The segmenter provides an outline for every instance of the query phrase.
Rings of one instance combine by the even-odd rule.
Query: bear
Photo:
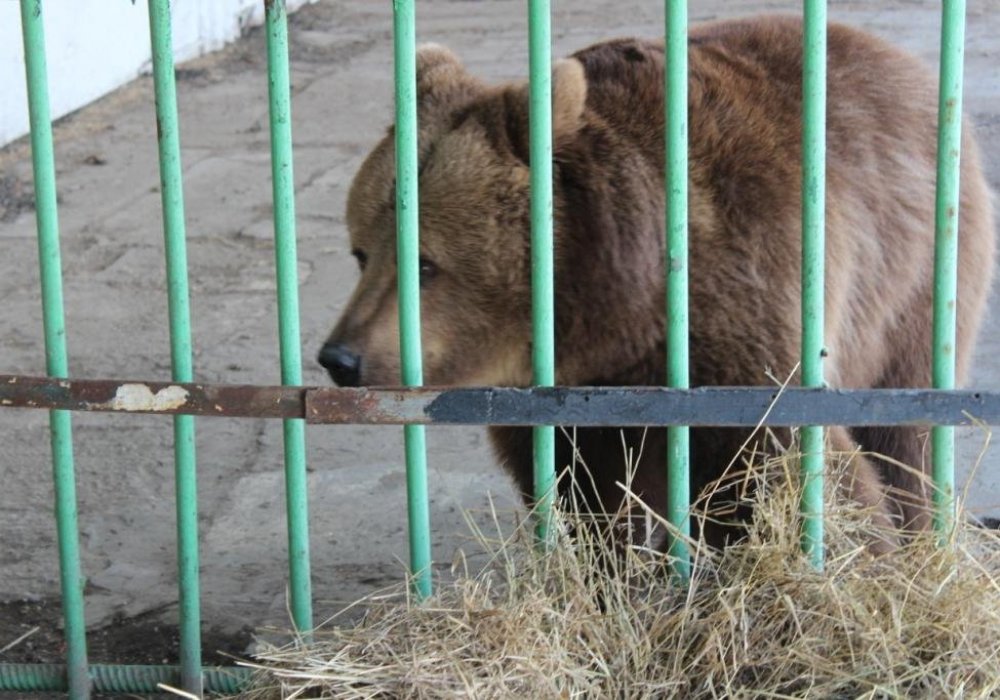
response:
[[[695,25],[689,30],[689,334],[691,386],[760,386],[794,373],[800,358],[802,23],[795,17],[767,16]],[[571,386],[665,385],[664,174],[664,42],[627,38],[598,43],[554,63],[552,79],[556,384]],[[920,61],[867,33],[831,22],[828,28],[828,80],[825,320],[826,382],[839,389],[930,386],[936,159],[936,80]],[[424,375],[427,385],[526,387],[532,383],[531,354],[528,89],[525,82],[490,86],[470,75],[452,52],[435,44],[418,49],[420,276]],[[346,219],[361,278],[345,310],[320,351],[319,361],[341,387],[399,384],[395,223],[394,141],[392,127],[363,163],[350,188]],[[894,532],[872,548],[882,552],[931,524],[927,427],[829,427],[829,449],[853,455],[842,489]],[[556,469],[585,464],[589,477],[560,479],[560,495],[576,489],[577,507],[593,513],[616,513],[625,506],[622,481],[659,515],[666,513],[666,429],[607,427],[557,431]],[[969,124],[962,144],[956,361],[959,380],[965,376],[990,286],[994,261],[994,214]],[[691,429],[691,489],[700,504],[753,434],[748,428]],[[530,506],[532,489],[532,433],[529,427],[490,427],[492,446]],[[746,513],[741,507],[730,522],[703,517],[695,534],[716,547],[731,541]],[[629,536],[663,549],[665,533],[634,532]],[[639,455],[627,473],[623,447]]]

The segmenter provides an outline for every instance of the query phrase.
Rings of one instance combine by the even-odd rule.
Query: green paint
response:
[[[936,197],[932,386],[938,389],[950,389],[955,387],[955,363],[957,276],[962,115],[964,42],[966,5],[964,0],[945,0],[942,9],[937,178]],[[954,524],[955,494],[954,460],[954,427],[936,426],[932,430],[932,455],[934,490],[935,528],[943,542],[949,538]]]
[[[21,0],[20,9],[24,47],[35,192],[35,199],[47,374],[54,377],[67,377],[68,368],[64,321],[56,182],[48,89],[44,31],[41,0]],[[81,570],[70,412],[52,410],[50,414],[50,431],[63,613],[65,624],[68,693],[71,699],[82,700],[90,696],[90,682],[88,674],[83,595],[84,581]]]
[[[94,692],[102,694],[157,694],[159,683],[165,683],[176,687],[181,681],[181,667],[175,666],[118,665],[94,664],[89,667]],[[39,692],[62,692],[68,690],[66,665],[58,664],[32,664],[0,663],[0,691]],[[253,675],[252,669],[240,667],[205,667],[203,671],[205,693],[235,694],[248,689]]]
[[[529,90],[531,254],[533,339],[532,346],[533,379],[536,386],[553,386],[555,382],[553,224],[552,143],[551,11],[548,0],[529,0]],[[551,510],[554,501],[556,480],[554,455],[555,431],[553,426],[538,426],[533,429],[534,494],[537,536],[541,542],[548,542]]]
[[[666,0],[665,73],[666,213],[667,365],[667,385],[672,388],[689,388],[688,255],[688,15],[686,1]],[[668,544],[675,574],[683,582],[690,578],[690,552],[686,540],[690,533],[690,465],[689,426],[670,426],[668,430],[668,520],[679,532]]]
[[[284,0],[273,0],[265,3],[273,206],[281,379],[283,385],[296,386],[302,384],[295,215],[291,106],[288,49],[287,16]],[[313,628],[312,619],[307,478],[304,422],[300,418],[283,421],[287,527],[288,535],[290,609],[295,627],[307,635]]]
[[[807,387],[823,387],[824,327],[825,186],[826,68],[826,0],[806,0],[804,10],[802,156],[802,384]],[[824,561],[823,514],[824,430],[819,426],[808,426],[801,429],[802,471],[802,493],[800,507],[802,522],[801,542],[803,550],[817,570],[822,570]]]
[[[166,264],[172,371],[172,380],[189,383],[193,379],[182,174],[172,43],[169,0],[149,0],[149,17],[152,52]],[[197,695],[202,693],[200,619],[197,477],[194,417],[176,415],[173,419],[174,443],[179,604],[180,659],[183,689]]]
[[[420,326],[418,160],[414,0],[394,0],[394,53],[396,120],[395,137],[396,159],[396,207],[399,311],[402,380],[405,386],[419,386],[423,383]],[[407,426],[404,430],[407,478],[411,574],[416,595],[421,599],[428,597],[432,591],[429,504],[424,426]]]

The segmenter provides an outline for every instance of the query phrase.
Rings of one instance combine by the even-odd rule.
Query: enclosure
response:
[[[178,73],[191,283],[195,379],[204,383],[277,384],[278,376],[263,33],[255,31],[224,52],[181,66]],[[56,137],[70,369],[73,378],[170,378],[151,82],[142,79],[58,124]],[[360,2],[329,2],[304,9],[290,20],[304,383],[322,386],[326,376],[311,360],[354,283],[354,265],[347,253],[343,217],[345,190],[366,151],[392,120],[391,6]],[[171,428],[167,418],[79,414],[74,419],[83,564],[93,659],[107,661],[161,661],[172,656],[176,602]],[[242,628],[288,627],[280,423],[272,420],[217,418],[197,421],[203,612],[206,653],[218,648],[239,653],[250,640]],[[401,432],[397,427],[312,427],[307,430],[314,597],[317,616],[404,575],[407,552]],[[58,588],[45,412],[8,410],[0,413],[4,473],[0,647],[39,624],[43,629],[3,655],[12,660],[59,661]],[[5,302],[0,319],[4,373],[44,375],[29,149],[20,141],[0,151],[0,236],[4,241],[0,292]],[[435,428],[428,431],[435,565],[447,565],[465,530],[461,510],[483,508],[489,492],[513,509],[512,489],[487,452],[480,429]],[[526,17],[522,3],[425,0],[417,4],[419,40],[444,42],[462,56],[472,72],[493,80],[521,78],[527,73]],[[996,72],[1000,6],[985,0],[969,3],[966,67],[966,107],[977,125],[990,184],[1000,188],[1000,82]],[[553,16],[553,56],[610,36],[662,34],[662,3],[556,3]],[[874,31],[934,62],[938,47],[939,4],[928,2],[831,3],[830,17]],[[691,21],[762,11],[799,12],[799,3],[717,2],[691,8]],[[972,380],[977,388],[996,389],[997,326],[991,319],[984,330]],[[971,483],[972,506],[988,514],[998,499],[989,456]],[[983,442],[982,431],[967,430],[957,462],[967,475]],[[136,31],[146,31],[144,17],[124,3],[122,12],[136,12]]]

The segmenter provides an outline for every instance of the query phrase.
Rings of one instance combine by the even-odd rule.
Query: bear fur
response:
[[[769,385],[793,372],[800,358],[801,109],[802,29],[797,18],[768,17],[697,25],[689,32],[690,385]],[[661,385],[665,384],[664,183],[664,55],[662,42],[623,38],[585,48],[553,66],[553,106],[555,227],[556,380],[559,385]],[[937,102],[936,80],[916,59],[865,33],[831,23],[828,38],[825,373],[833,388],[930,386]],[[526,83],[488,86],[467,73],[452,52],[431,44],[418,51],[421,291],[424,374],[427,385],[531,385],[528,108]],[[396,275],[394,148],[391,128],[362,166],[351,188],[346,214],[352,245],[363,270],[357,288],[320,357],[329,368],[331,348],[357,362],[345,384],[392,385],[399,381]],[[834,428],[827,436],[833,451],[855,451],[846,490],[887,524],[918,530],[929,525],[926,427]],[[666,430],[607,427],[574,430],[577,454],[564,434],[557,438],[557,468],[584,462],[591,477],[577,480],[587,509],[615,513],[622,503],[626,466],[623,443],[639,454],[630,488],[661,515],[666,509]],[[958,315],[956,355],[958,378],[964,378],[989,289],[994,261],[994,230],[989,194],[968,124],[962,147]],[[747,430],[699,428],[691,431],[692,492],[697,495],[722,475],[751,433]],[[531,429],[494,426],[489,430],[496,452],[527,499],[532,491]],[[711,544],[723,544],[728,530],[708,522],[702,533]]]

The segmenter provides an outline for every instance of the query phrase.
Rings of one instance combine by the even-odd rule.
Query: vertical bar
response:
[[[674,388],[689,388],[688,277],[688,18],[686,1],[666,0],[665,82],[666,146],[666,257],[667,319],[667,386]],[[690,577],[690,554],[686,539],[690,533],[689,426],[670,426],[668,430],[668,519],[678,532],[668,545],[675,575],[684,582]]]
[[[64,321],[56,182],[48,91],[45,45],[41,0],[21,0],[20,9],[24,47],[34,179],[37,227],[47,373],[54,377],[67,377],[68,368]],[[69,696],[75,700],[87,699],[90,694],[84,617],[83,580],[79,552],[76,496],[70,412],[54,409],[50,414],[50,430],[63,612],[67,650],[67,677]]]
[[[189,382],[193,379],[183,190],[169,0],[148,0],[152,55],[166,264],[172,371],[172,381]],[[195,449],[195,428],[193,416],[174,416],[173,421],[175,470],[177,547],[179,587],[180,660],[183,688],[197,696],[202,693],[198,532],[197,469]]]
[[[396,122],[395,136],[397,184],[396,201],[399,312],[402,380],[405,386],[419,386],[423,383],[420,326],[418,152],[414,0],[394,0],[394,55]],[[422,599],[431,595],[431,550],[425,436],[424,427],[412,425],[404,428],[406,461],[411,575],[417,597]]]
[[[826,51],[827,25],[825,0],[806,0],[804,12],[803,61],[802,214],[802,382],[805,387],[824,387],[824,307],[826,104]],[[822,426],[808,426],[801,429],[802,457],[802,493],[800,505],[802,520],[801,544],[803,550],[816,570],[822,570],[824,558],[823,527],[823,496],[824,432]]]
[[[286,7],[284,0],[265,0],[266,34],[268,62],[269,112],[272,176],[272,183],[281,378],[283,385],[302,384],[297,268],[290,85]],[[304,420],[288,419],[283,422],[287,526],[288,536],[290,608],[294,624],[301,633],[309,633],[313,628],[312,619],[307,478]]]
[[[532,307],[533,334],[532,355],[534,384],[538,386],[553,386],[555,381],[554,320],[553,208],[552,163],[551,14],[548,0],[529,0],[529,131],[531,241]],[[541,542],[547,542],[555,483],[555,461],[554,456],[555,434],[553,426],[536,426],[533,430],[534,497],[536,512],[536,535]]]
[[[952,389],[955,385],[955,361],[959,211],[965,17],[965,0],[945,0],[942,7],[938,141],[936,200],[932,384],[935,389]],[[942,541],[949,537],[954,524],[954,427],[937,426],[932,429],[932,454],[935,510],[934,525]]]

